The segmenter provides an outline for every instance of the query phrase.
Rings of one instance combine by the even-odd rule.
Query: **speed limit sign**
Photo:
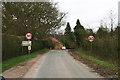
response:
[[[25,38],[29,40],[32,39],[32,33],[29,32],[25,34]]]
[[[92,35],[90,35],[89,37],[88,35],[88,40],[89,42],[93,42],[95,39],[96,38]]]

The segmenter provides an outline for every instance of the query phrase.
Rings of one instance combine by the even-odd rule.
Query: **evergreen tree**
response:
[[[74,29],[74,34],[76,38],[76,41],[77,47],[84,47],[84,43],[86,35],[86,32],[84,28],[81,24],[78,18],[76,24],[76,25]]]
[[[65,35],[69,35],[71,32],[71,28],[69,22],[67,22],[67,25],[65,29]]]
[[[65,30],[65,34],[64,32],[65,38],[65,46],[68,48],[75,48],[75,37],[72,31],[71,32],[71,28],[69,22],[68,22],[66,27]]]

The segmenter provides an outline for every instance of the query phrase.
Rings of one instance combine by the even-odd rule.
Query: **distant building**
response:
[[[63,45],[58,39],[51,37],[50,38],[53,42],[54,43],[55,43],[54,49],[62,49]]]
[[[59,42],[55,44],[54,49],[62,49],[63,45],[61,42]]]

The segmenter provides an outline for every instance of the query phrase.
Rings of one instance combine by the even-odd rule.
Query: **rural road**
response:
[[[75,60],[72,56],[69,55],[67,50],[52,50],[42,56],[29,70],[24,77],[25,78],[100,78],[100,76],[96,73],[91,71],[93,70],[91,69],[85,65],[80,62]]]

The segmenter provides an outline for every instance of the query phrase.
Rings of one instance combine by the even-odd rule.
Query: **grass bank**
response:
[[[111,64],[108,62],[101,60],[98,59],[89,55],[85,54],[81,51],[75,51],[75,53],[81,56],[81,57],[94,62],[102,66],[107,67],[114,69],[117,69],[117,65],[115,64]]]
[[[30,54],[26,55],[20,56],[12,58],[3,62],[2,63],[2,72],[4,72],[4,71],[9,69],[10,68],[15,66],[20,63],[28,60],[34,58],[39,54],[41,54],[49,50],[47,49],[42,49],[44,50],[40,50],[36,52],[32,53],[29,55]]]

